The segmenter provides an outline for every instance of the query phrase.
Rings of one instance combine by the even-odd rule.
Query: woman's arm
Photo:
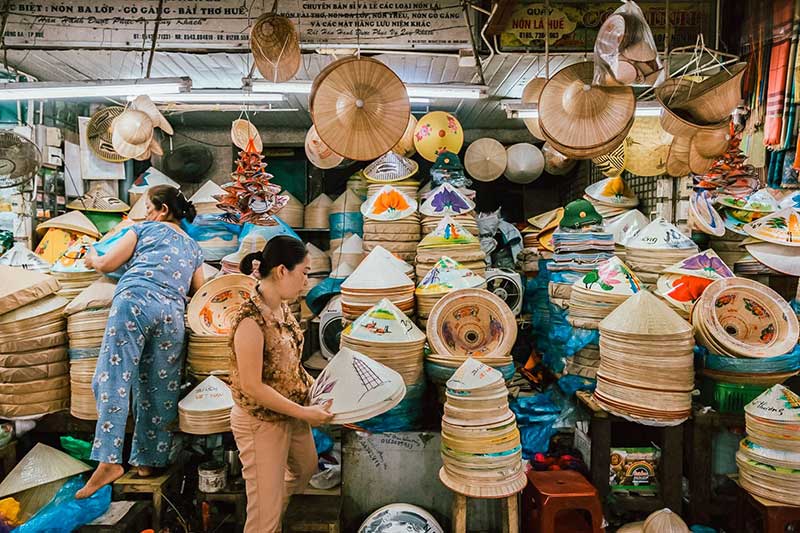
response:
[[[201,266],[194,272],[191,280],[190,289],[190,294],[194,294],[205,282],[205,275],[203,271],[203,267],[201,263]]]
[[[85,259],[86,266],[95,270],[101,273],[107,273],[114,272],[128,261],[133,256],[138,239],[138,237],[135,231],[127,231],[111,249],[103,256],[99,256],[92,246],[90,248]]]

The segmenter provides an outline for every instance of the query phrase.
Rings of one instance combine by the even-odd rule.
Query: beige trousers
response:
[[[231,413],[231,426],[239,451],[243,469],[242,474],[246,484],[247,504],[247,516],[244,533],[275,533],[281,531],[281,519],[292,494],[305,489],[311,477],[317,470],[318,458],[310,426],[301,420],[293,419],[287,421],[267,422],[257,419],[238,406],[234,406]]]

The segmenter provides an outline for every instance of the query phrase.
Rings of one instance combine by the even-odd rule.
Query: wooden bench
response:
[[[137,495],[150,495],[153,507],[152,529],[157,532],[161,530],[161,524],[164,498],[164,494],[176,487],[183,471],[183,465],[178,463],[171,466],[162,474],[155,476],[144,478],[138,476],[135,467],[128,471],[123,476],[113,483],[113,493],[116,498]]]

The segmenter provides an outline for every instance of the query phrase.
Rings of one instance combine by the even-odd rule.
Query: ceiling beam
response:
[[[519,0],[497,0],[497,9],[489,22],[486,32],[487,35],[494,36],[499,36],[506,28],[516,6]]]

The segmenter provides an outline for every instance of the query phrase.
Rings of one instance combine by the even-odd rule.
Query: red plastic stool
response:
[[[559,517],[557,526],[557,516],[560,512],[587,511],[591,518],[591,533],[603,533],[603,513],[597,490],[577,471],[532,471],[527,473],[528,483],[523,492],[523,533],[555,533],[563,531],[563,518]]]

